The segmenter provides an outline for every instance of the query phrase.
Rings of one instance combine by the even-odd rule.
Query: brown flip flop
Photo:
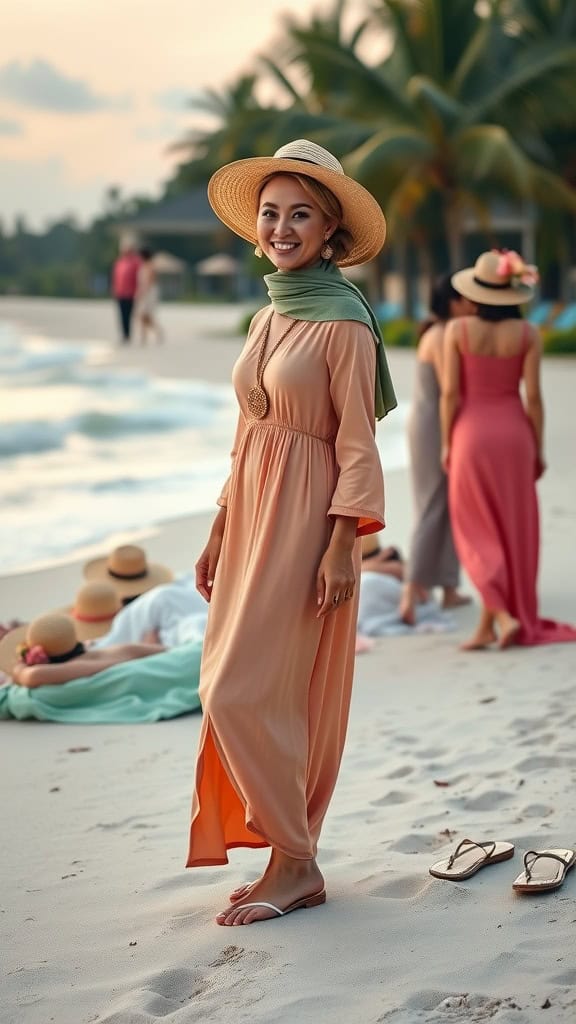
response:
[[[562,885],[568,872],[576,863],[576,850],[572,849],[555,848],[537,851],[533,850],[527,851],[524,856],[524,870],[514,881],[512,887],[515,891],[522,893],[542,892],[554,890]]]
[[[430,874],[438,878],[452,880],[463,880],[469,878],[482,868],[511,858],[514,854],[514,845],[508,842],[500,842],[492,841],[484,843],[477,843],[468,839],[463,839],[449,858],[434,863],[429,869]]]

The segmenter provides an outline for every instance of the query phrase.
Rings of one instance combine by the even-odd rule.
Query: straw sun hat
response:
[[[63,647],[69,641],[68,651],[79,642],[93,640],[108,632],[115,616],[122,608],[120,596],[111,584],[100,582],[91,582],[83,585],[77,593],[74,604],[46,614],[31,624],[24,624],[9,631],[0,642],[0,669],[10,672],[17,658],[17,649],[20,644],[31,646],[38,644],[51,653],[39,639],[35,638],[39,623],[46,630],[45,620],[49,620],[48,630],[49,642],[54,633],[57,644],[62,636]],[[56,624],[55,631],[50,632],[50,623],[53,619]],[[65,617],[66,623],[60,622]],[[28,634],[31,630],[33,639]]]
[[[529,301],[533,296],[538,277],[537,267],[525,264],[521,256],[517,252],[493,250],[481,254],[473,267],[467,268],[456,273],[451,278],[451,282],[458,293],[469,300],[485,305],[520,305]]]
[[[256,222],[259,194],[262,181],[272,173],[303,174],[323,184],[336,196],[342,208],[343,226],[352,234],[353,244],[351,251],[339,261],[340,266],[358,265],[367,262],[376,256],[383,246],[386,233],[386,224],[383,212],[374,197],[360,184],[345,174],[342,165],[328,150],[308,140],[297,140],[282,147],[271,157],[258,157],[239,160],[224,166],[213,175],[208,186],[208,197],[211,205],[220,220],[235,233],[253,244],[257,243]]]
[[[170,569],[160,564],[148,562],[145,551],[137,545],[122,545],[113,549],[108,556],[93,559],[84,566],[83,574],[86,580],[106,582],[114,586],[121,599],[135,597],[159,585],[173,580],[173,574]]]
[[[0,669],[10,675],[18,658],[18,646],[24,644],[29,648],[40,647],[50,661],[64,662],[82,653],[79,640],[74,623],[67,615],[60,613],[48,613],[35,619],[29,624],[9,631],[0,642]]]

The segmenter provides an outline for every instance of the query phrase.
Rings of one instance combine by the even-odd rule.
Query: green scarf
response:
[[[277,271],[264,277],[272,305],[277,312],[293,319],[320,322],[343,320],[354,320],[365,324],[373,331],[376,347],[375,414],[378,421],[398,405],[386,357],[381,331],[375,314],[359,289],[346,278],[335,264],[323,260],[319,265],[291,272]]]

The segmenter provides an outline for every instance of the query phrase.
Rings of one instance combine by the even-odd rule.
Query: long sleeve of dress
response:
[[[374,340],[369,328],[355,321],[340,321],[335,326],[327,351],[331,398],[339,423],[335,444],[336,458],[339,469],[338,481],[332,499],[328,514],[358,517],[358,536],[376,532],[384,527],[384,489],[382,469],[375,439],[374,389],[376,356]]]
[[[246,427],[246,423],[241,411],[239,411],[237,425],[232,449],[230,454],[232,466],[230,474],[224,484],[217,500],[217,504],[222,507],[227,507],[229,487],[234,467],[234,461],[242,438]]]

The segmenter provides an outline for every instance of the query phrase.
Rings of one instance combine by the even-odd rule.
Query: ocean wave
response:
[[[45,421],[29,421],[22,423],[11,424],[9,428],[0,433],[0,458],[4,459],[27,454],[40,454],[62,447],[65,433],[61,426]]]
[[[155,387],[141,387],[135,395],[119,389],[116,394],[107,393],[100,409],[94,396],[88,393],[89,404],[83,410],[72,415],[66,415],[66,409],[62,407],[62,418],[58,419],[58,406],[50,409],[50,418],[21,419],[23,405],[19,403],[11,422],[9,410],[4,419],[4,429],[0,435],[0,458],[4,459],[65,448],[80,436],[92,441],[113,443],[127,437],[163,434],[183,430],[208,431],[231,406],[231,398],[227,392],[215,393],[210,388],[195,385],[175,393],[159,384]],[[59,392],[51,405],[69,400],[78,405],[82,396]],[[34,404],[35,392],[28,396],[30,406]]]

